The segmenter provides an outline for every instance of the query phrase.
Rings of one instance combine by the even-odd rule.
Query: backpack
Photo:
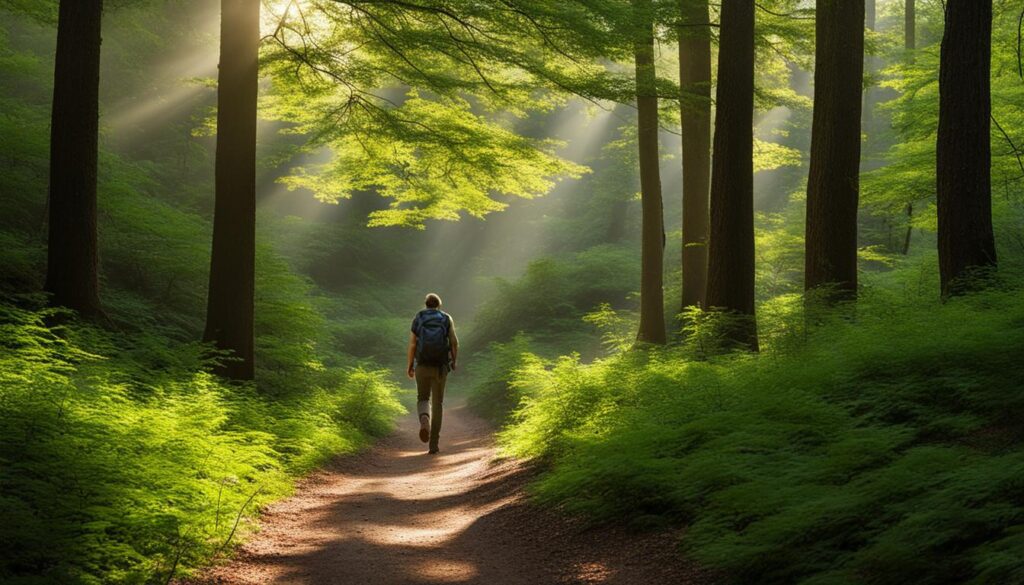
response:
[[[446,314],[438,310],[428,310],[420,313],[418,319],[418,325],[416,359],[419,364],[441,366],[447,364],[449,359],[449,320]]]

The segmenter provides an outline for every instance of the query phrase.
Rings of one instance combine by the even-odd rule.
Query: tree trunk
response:
[[[710,20],[708,0],[682,0],[679,50],[681,101],[681,118],[683,182],[682,205],[682,294],[681,311],[693,306],[704,308],[707,284],[707,251],[711,152],[711,47],[709,26]]]
[[[904,34],[905,48],[909,51],[916,49],[916,0],[905,0],[905,6],[904,23],[905,29]]]
[[[754,72],[754,0],[733,0],[722,4],[720,22],[720,41],[713,159],[710,198],[710,231],[708,285],[706,301],[709,308],[733,312],[739,317],[725,332],[732,341],[756,351],[758,346],[754,314],[755,286],[753,210],[753,112]]]
[[[823,285],[836,286],[836,292],[847,298],[855,297],[857,285],[857,223],[861,132],[860,128],[862,96],[864,52],[864,0],[818,0],[816,17],[816,51],[814,105],[807,196],[805,247],[805,289],[810,290]]]
[[[916,11],[915,0],[905,0],[905,32],[904,36],[905,48],[910,56],[911,62],[913,62],[913,52],[916,48]],[[908,255],[912,234],[913,203],[908,203],[905,208],[905,213],[907,217],[907,225],[901,249],[901,254]]]
[[[990,154],[990,73],[992,0],[947,0],[945,27],[940,56],[939,91],[939,118],[937,138],[937,182],[938,250],[942,296],[964,292],[977,284],[964,279],[977,269],[996,266],[996,254],[991,215]]]
[[[877,19],[877,15],[876,0],[865,0],[865,29],[872,31],[876,31]]]
[[[913,203],[907,203],[905,210],[907,225],[900,251],[901,255],[908,255],[911,241],[913,228],[912,224],[913,216]]]
[[[48,220],[48,251],[45,290],[50,293],[53,305],[71,308],[88,317],[103,316],[98,291],[97,213],[97,187],[99,88],[101,41],[102,0],[60,0],[51,126]]]
[[[865,129],[871,129],[873,122],[873,113],[875,88],[873,84],[864,90],[864,104],[862,114],[862,124]],[[876,31],[877,15],[876,0],[866,0],[865,5],[865,28],[870,31]],[[877,69],[877,58],[872,56],[867,59],[867,73],[873,75]]]
[[[254,288],[255,266],[255,171],[258,81],[258,51],[260,36],[260,0],[222,0],[221,47],[218,88],[217,133],[215,179],[216,196],[206,328],[203,341],[213,342],[217,348],[233,353],[217,370],[220,374],[233,379],[248,380],[254,378]]]
[[[653,16],[650,0],[635,0],[634,5],[644,21],[635,44],[635,60],[637,95],[639,164],[641,188],[642,232],[641,244],[642,248],[640,320],[637,342],[663,344],[667,341],[664,314],[663,287],[664,236],[663,209],[659,167],[658,120],[658,104],[654,58]]]
[[[611,243],[618,243],[622,242],[626,235],[627,217],[629,206],[629,200],[621,199],[613,202],[611,206],[611,217],[610,217],[607,231],[606,242]]]

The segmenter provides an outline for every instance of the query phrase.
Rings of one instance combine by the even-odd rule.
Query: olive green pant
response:
[[[428,415],[430,419],[430,431],[429,446],[432,450],[437,448],[443,415],[442,408],[447,375],[447,368],[427,365],[417,365],[415,369],[415,376],[417,387],[417,410],[420,417]]]

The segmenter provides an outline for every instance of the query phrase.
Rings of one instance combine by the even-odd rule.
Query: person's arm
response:
[[[450,321],[449,334],[451,361],[451,369],[454,371],[457,367],[458,345],[458,339],[455,330],[454,321],[449,317]]]
[[[414,333],[410,332],[410,340],[407,353],[407,375],[410,379],[415,377],[415,367],[414,363],[417,344],[417,338]]]

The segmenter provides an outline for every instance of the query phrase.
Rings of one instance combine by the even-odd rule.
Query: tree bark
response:
[[[901,255],[908,255],[912,237],[913,225],[912,226],[913,216],[913,203],[907,203],[905,210],[907,225],[900,251]]]
[[[221,49],[218,86],[217,135],[215,177],[216,196],[206,328],[203,339],[232,354],[218,369],[218,373],[232,379],[247,380],[254,378],[254,290],[255,268],[255,172],[258,82],[258,54],[260,35],[260,0],[222,0]]]
[[[707,283],[707,275],[711,154],[711,44],[709,27],[710,19],[708,0],[682,0],[679,51],[681,98],[681,118],[683,182],[682,203],[682,292],[681,311],[693,306],[704,308]]]
[[[732,312],[739,317],[725,332],[732,341],[756,351],[758,345],[754,312],[755,294],[754,230],[753,225],[753,123],[754,61],[754,0],[731,0],[722,4],[720,22],[720,41],[713,158],[710,197],[710,230],[708,284],[706,302],[710,308]]]
[[[913,61],[913,52],[916,48],[916,7],[915,0],[905,0],[905,32],[904,36],[905,48],[912,63]],[[900,250],[903,255],[908,255],[912,234],[913,203],[907,203],[905,209],[905,213],[907,217],[907,225],[902,245]]]
[[[73,309],[87,317],[103,316],[98,289],[97,216],[97,181],[101,28],[103,0],[60,0],[51,126],[48,216],[48,251],[45,290],[50,293],[52,304]]]
[[[916,49],[916,0],[905,0],[905,5],[904,24],[905,28],[904,33],[905,49],[910,50]]]
[[[861,113],[864,58],[864,0],[818,0],[816,17],[816,54],[813,122],[808,182],[805,239],[805,289],[810,290],[823,285],[834,286],[841,297],[855,297],[857,285],[857,223],[861,134]]]
[[[939,117],[937,137],[937,183],[938,249],[942,296],[967,292],[979,283],[967,280],[976,269],[996,266],[996,254],[991,214],[990,153],[990,119],[991,113],[990,80],[992,0],[947,0],[945,28],[940,51],[939,95]]]
[[[642,228],[641,245],[642,249],[640,319],[637,341],[664,345],[666,338],[663,292],[664,235],[663,210],[659,165],[658,122],[658,104],[654,58],[653,13],[650,0],[635,0],[634,4],[640,17],[644,19],[635,42],[635,60],[638,120],[638,148],[641,189]]]
[[[608,226],[606,240],[609,243],[618,243],[622,242],[626,235],[627,215],[629,208],[629,201],[622,199],[613,202],[611,206],[611,215]]]
[[[862,112],[862,124],[865,129],[871,129],[873,122],[873,113],[875,88],[873,84],[864,91],[864,104]],[[865,5],[865,28],[870,31],[876,31],[877,13],[876,0],[866,0]],[[867,73],[874,75],[877,69],[877,57],[871,57],[867,59]]]

